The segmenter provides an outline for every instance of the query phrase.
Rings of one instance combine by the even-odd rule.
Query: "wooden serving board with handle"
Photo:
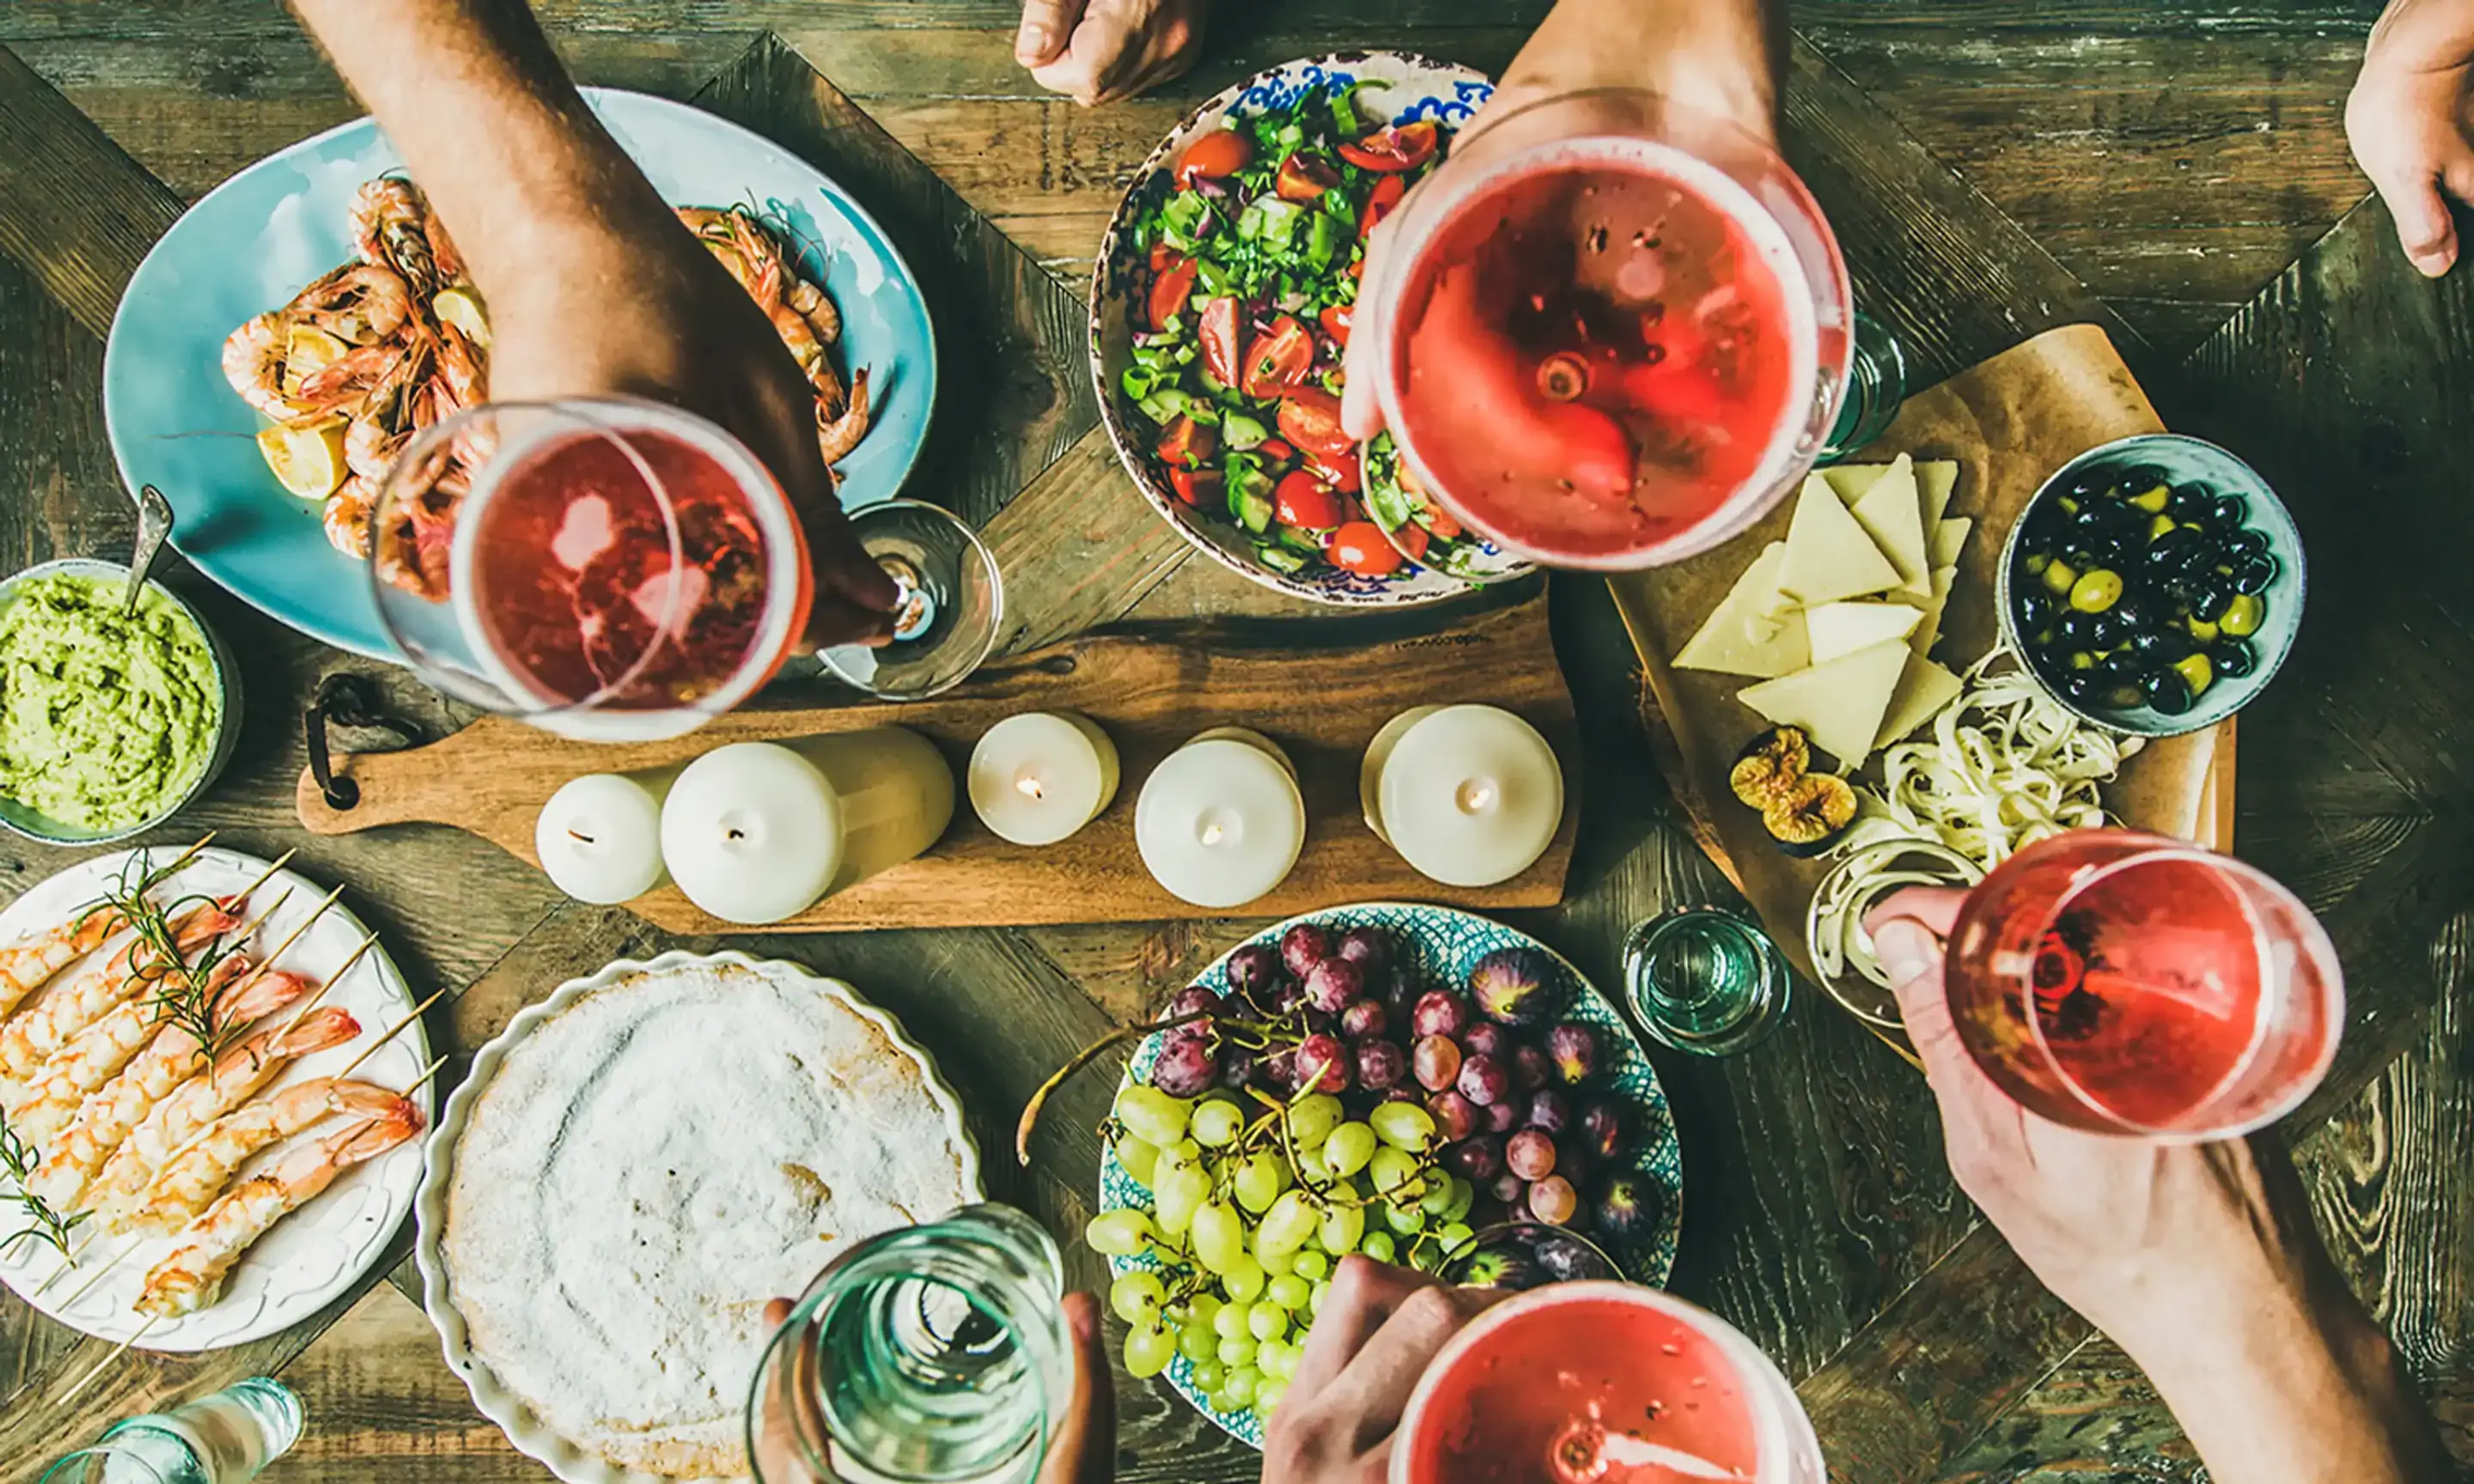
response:
[[[298,815],[312,833],[331,835],[422,821],[462,827],[536,865],[535,822],[547,798],[574,776],[662,768],[725,744],[903,725],[930,737],[957,771],[958,802],[953,826],[926,855],[863,881],[782,922],[752,928],[711,918],[669,885],[627,904],[660,927],[686,934],[1148,921],[1237,915],[1278,917],[1366,898],[1416,899],[1477,908],[1535,907],[1560,901],[1579,823],[1580,753],[1573,703],[1554,658],[1543,594],[1436,626],[1431,618],[1267,622],[1254,628],[1091,634],[985,667],[961,687],[934,700],[896,705],[854,697],[846,704],[740,708],[680,739],[613,747],[568,741],[512,719],[485,718],[435,743],[399,752],[338,755],[334,770],[358,785],[357,802],[337,810],[305,772],[297,787]],[[1449,887],[1418,874],[1368,828],[1359,801],[1359,764],[1374,732],[1399,710],[1438,701],[1489,703],[1521,715],[1551,743],[1567,780],[1562,824],[1544,857],[1514,880],[1477,891]],[[1231,724],[1269,734],[1297,764],[1309,822],[1298,867],[1278,889],[1231,915],[1196,907],[1160,889],[1142,865],[1132,832],[1135,798],[1152,768],[1197,732]],[[1081,711],[1108,732],[1121,754],[1123,785],[1106,811],[1070,840],[1046,849],[1009,845],[981,825],[958,783],[975,741],[999,719],[1025,710]]]

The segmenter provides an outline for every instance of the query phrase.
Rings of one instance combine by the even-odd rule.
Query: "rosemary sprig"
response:
[[[0,1240],[0,1255],[5,1255],[23,1241],[34,1240],[49,1245],[73,1263],[69,1243],[77,1227],[87,1219],[89,1213],[82,1210],[63,1215],[28,1188],[39,1160],[36,1151],[9,1128],[4,1114],[0,1116],[0,1169],[6,1172],[16,1188],[9,1198],[19,1208],[26,1225]]]

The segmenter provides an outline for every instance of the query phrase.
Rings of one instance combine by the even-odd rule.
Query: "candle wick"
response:
[[[594,837],[579,831],[570,826],[567,831],[573,840],[586,845],[593,845],[597,843]]]
[[[1018,779],[1016,786],[1019,792],[1035,801],[1044,799],[1044,789],[1037,778],[1026,777]]]
[[[726,829],[726,837],[732,841],[738,841],[745,838],[745,832],[738,827],[733,826]]]
[[[1225,832],[1222,826],[1216,823],[1206,826],[1201,835],[1201,842],[1206,846],[1216,845],[1222,838]]]

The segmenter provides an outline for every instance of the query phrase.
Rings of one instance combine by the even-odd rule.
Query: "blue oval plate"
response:
[[[1606,1049],[1612,1056],[1603,1088],[1635,1103],[1641,1119],[1634,1164],[1662,1194],[1666,1222],[1655,1235],[1613,1252],[1632,1281],[1662,1286],[1675,1262],[1681,1233],[1683,1202],[1682,1153],[1663,1089],[1634,1034],[1616,1007],[1565,959],[1524,932],[1459,909],[1412,903],[1363,903],[1309,913],[1271,925],[1247,942],[1273,945],[1290,925],[1303,922],[1321,924],[1337,934],[1366,926],[1388,932],[1430,984],[1461,986],[1476,962],[1490,952],[1518,945],[1542,952],[1572,990],[1565,1017],[1597,1025],[1608,1032]],[[1165,1374],[1172,1386],[1201,1413],[1230,1435],[1258,1449],[1263,1446],[1264,1418],[1252,1408],[1234,1414],[1215,1411],[1192,1380],[1193,1362],[1179,1353]],[[1118,1161],[1112,1146],[1104,1146],[1101,1167],[1099,1209],[1153,1209],[1152,1196]],[[1121,1081],[1120,1090],[1147,1073],[1162,1048],[1163,1037],[1155,1034],[1139,1043]],[[1228,955],[1224,955],[1190,982],[1225,995]],[[1149,1254],[1108,1259],[1112,1277],[1159,1265]]]
[[[362,564],[333,550],[321,529],[319,505],[291,496],[272,478],[252,440],[264,421],[229,387],[220,371],[221,344],[233,328],[354,255],[345,213],[362,182],[403,166],[399,153],[367,117],[316,135],[252,165],[196,203],[149,252],[122,298],[107,346],[104,379],[106,423],[122,476],[132,490],[153,482],[170,498],[176,515],[175,546],[205,574],[270,616],[333,646],[394,661]],[[845,506],[870,505],[897,494],[926,438],[936,376],[934,333],[914,276],[878,225],[841,187],[780,146],[738,126],[682,104],[618,89],[585,89],[589,104],[667,201],[679,205],[753,205],[788,230],[804,275],[822,282],[842,313],[844,364],[869,369],[873,411],[868,437],[839,467]]]

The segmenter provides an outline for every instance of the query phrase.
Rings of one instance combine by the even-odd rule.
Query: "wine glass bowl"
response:
[[[959,684],[986,658],[995,644],[1005,609],[1002,577],[992,553],[969,526],[942,508],[917,501],[894,499],[862,508],[850,515],[850,534],[895,584],[899,593],[890,642],[881,646],[843,644],[819,652],[824,666],[843,682],[881,699],[904,701],[931,698]]]

